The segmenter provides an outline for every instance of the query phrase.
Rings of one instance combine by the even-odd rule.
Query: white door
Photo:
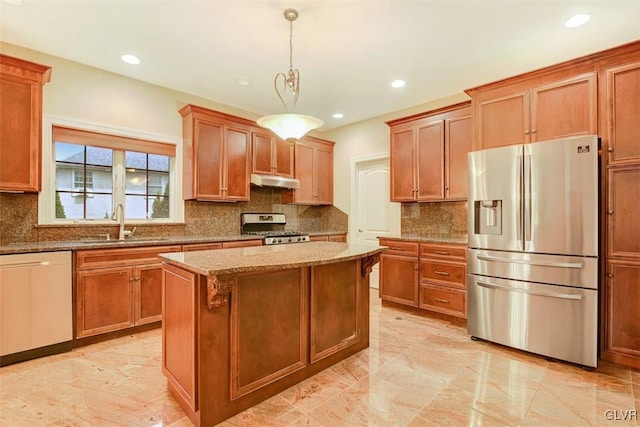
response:
[[[355,222],[351,229],[356,232],[351,234],[356,237],[357,243],[379,244],[378,237],[387,235],[400,233],[400,213],[401,203],[390,203],[390,174],[388,157],[370,159],[355,160],[355,180],[354,203],[355,211],[352,209],[352,217]],[[376,263],[370,276],[370,287],[379,288],[379,265]]]

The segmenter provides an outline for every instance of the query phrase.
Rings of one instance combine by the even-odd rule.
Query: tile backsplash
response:
[[[251,200],[247,202],[228,203],[185,201],[185,224],[159,224],[137,225],[136,235],[154,237],[191,235],[227,235],[240,233],[240,212],[284,212],[287,218],[287,228],[303,231],[348,231],[348,215],[333,206],[302,206],[282,204],[282,190],[268,187],[255,187],[251,186]],[[115,237],[118,232],[118,226],[77,224],[59,225],[37,225],[37,211],[38,197],[34,194],[22,194],[0,193],[0,245],[22,242],[53,241],[63,241],[87,238],[94,238],[101,234],[109,233]]]

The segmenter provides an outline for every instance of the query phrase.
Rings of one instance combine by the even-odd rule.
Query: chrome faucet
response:
[[[125,237],[133,234],[133,231],[125,230],[124,221],[125,214],[124,207],[122,203],[118,203],[115,208],[112,216],[112,220],[119,220],[119,231],[118,240],[125,240]]]

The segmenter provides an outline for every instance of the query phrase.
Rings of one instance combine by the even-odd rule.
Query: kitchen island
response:
[[[369,299],[368,276],[374,264],[378,262],[382,247],[329,242],[312,242],[296,244],[162,254],[163,267],[163,352],[162,369],[168,381],[168,388],[196,426],[214,425],[272,396],[367,347],[369,343]]]

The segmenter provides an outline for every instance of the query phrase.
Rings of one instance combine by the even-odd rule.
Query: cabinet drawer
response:
[[[414,242],[401,241],[397,240],[385,239],[379,239],[381,246],[386,246],[389,248],[385,250],[385,253],[391,254],[411,256],[418,256],[418,243]]]
[[[428,285],[420,284],[420,307],[429,310],[462,318],[466,318],[466,291],[462,290],[443,287],[432,285]]]
[[[420,244],[420,257],[433,258],[447,259],[466,260],[466,247],[457,245],[444,245],[424,244]]]
[[[420,268],[420,281],[439,282],[444,285],[465,289],[466,265],[457,263],[442,261],[426,261],[422,260]]]
[[[112,249],[81,250],[75,252],[76,260],[76,269],[82,269],[97,268],[113,266],[143,264],[155,263],[159,261],[157,255],[161,253],[180,252],[182,247],[178,245],[176,246],[160,246],[132,248]]]

